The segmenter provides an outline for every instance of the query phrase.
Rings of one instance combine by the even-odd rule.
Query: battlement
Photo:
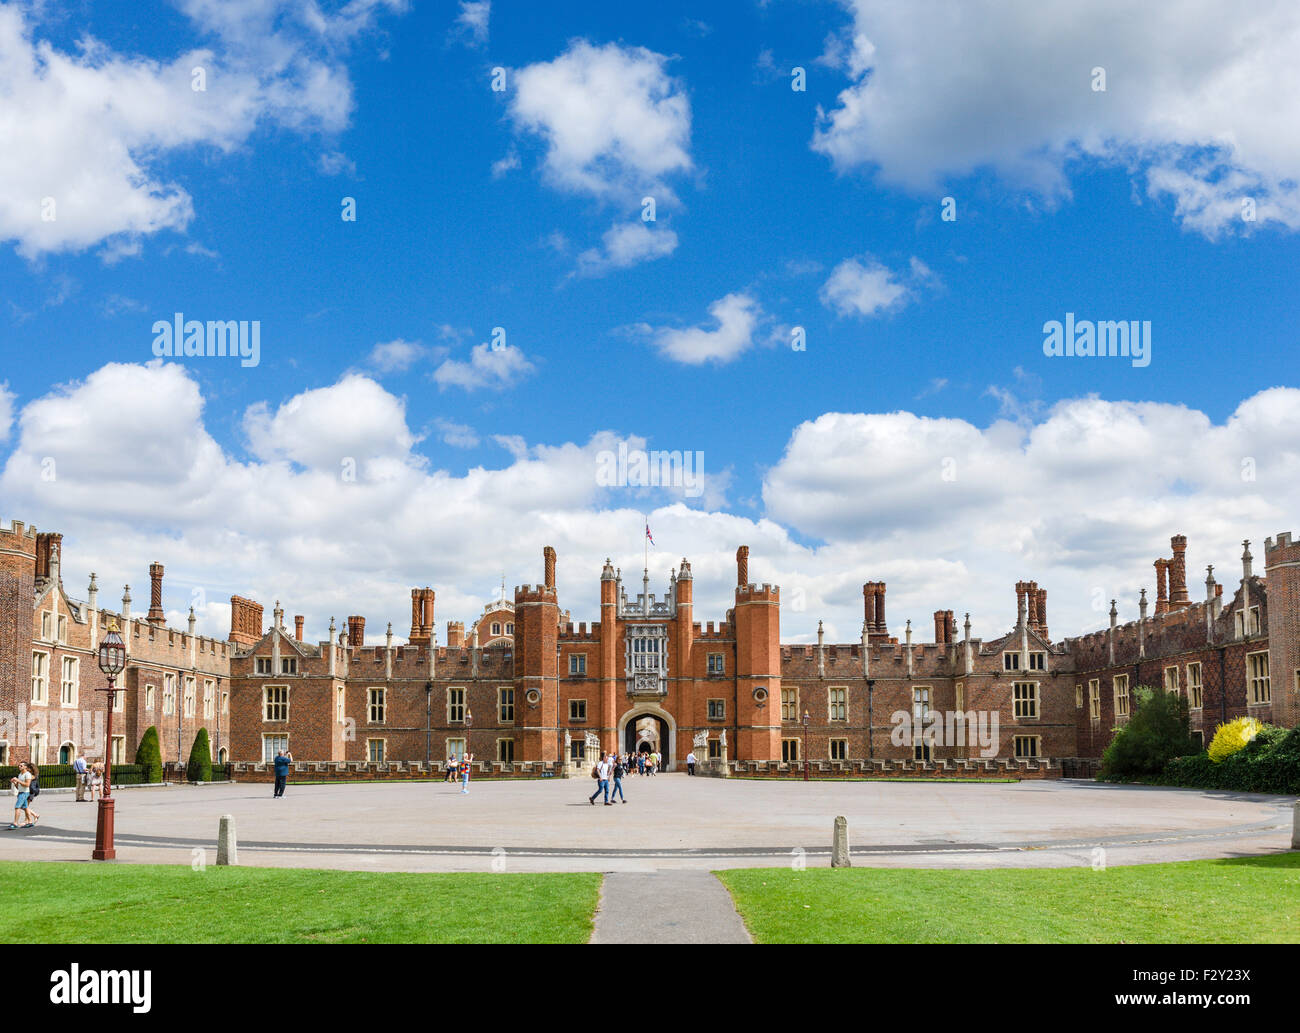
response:
[[[538,602],[558,604],[556,589],[552,586],[548,586],[544,584],[530,585],[515,586],[515,605],[517,606],[522,603]]]
[[[1291,532],[1280,532],[1275,539],[1268,537],[1265,541],[1266,564],[1273,563],[1286,562],[1300,558],[1300,542],[1293,542]]]
[[[599,622],[595,622],[589,635],[587,622],[581,622],[577,625],[570,621],[564,623],[560,626],[559,639],[564,640],[587,640],[599,638]]]
[[[705,626],[707,630],[701,631],[702,625],[698,622],[693,623],[693,638],[700,640],[729,640],[735,637],[732,625],[728,622],[720,622],[715,629],[715,622],[709,621]]]
[[[0,526],[0,547],[20,551],[35,556],[36,550],[37,528],[33,526],[27,526],[24,522],[14,519],[9,527]]]
[[[779,602],[779,587],[765,583],[760,586],[753,583],[737,585],[736,593],[738,602]]]

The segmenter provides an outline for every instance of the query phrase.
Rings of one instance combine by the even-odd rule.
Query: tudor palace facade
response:
[[[783,645],[780,640],[780,591],[748,580],[748,547],[737,550],[734,602],[721,622],[696,620],[691,564],[683,558],[662,599],[651,593],[648,575],[633,596],[608,560],[599,577],[599,621],[573,623],[557,598],[555,550],[543,549],[542,582],[502,593],[470,624],[447,622],[445,645],[436,641],[433,588],[413,588],[408,640],[395,645],[390,624],[380,642],[367,641],[365,617],[351,616],[322,642],[305,642],[301,615],[289,630],[277,602],[268,628],[261,603],[232,596],[230,634],[224,641],[196,635],[192,610],[186,630],[167,627],[162,606],[163,565],[151,564],[148,614],[132,613],[129,585],[117,609],[101,608],[93,572],[83,600],[67,595],[62,577],[62,537],[15,523],[0,530],[0,764],[70,762],[77,754],[129,762],[146,728],[157,727],[165,763],[184,762],[200,726],[207,728],[215,760],[258,769],[282,747],[319,771],[355,766],[418,773],[469,751],[481,770],[559,774],[601,750],[657,749],[676,770],[692,749],[712,773],[794,771],[806,761],[829,773],[1008,769],[1051,775],[1087,771],[1134,709],[1137,686],[1162,685],[1188,698],[1194,733],[1207,740],[1219,724],[1245,714],[1289,727],[1300,723],[1300,546],[1287,532],[1265,542],[1264,574],[1256,575],[1247,541],[1238,584],[1228,595],[1208,567],[1203,602],[1188,596],[1184,536],[1171,538],[1171,557],[1156,559],[1154,608],[1141,591],[1138,620],[1121,623],[1113,600],[1108,628],[1079,638],[1051,639],[1045,590],[1030,580],[1016,583],[1015,627],[992,641],[971,637],[969,614],[959,629],[952,610],[935,610],[932,641],[919,641],[909,623],[900,638],[887,623],[885,582],[863,584],[864,626],[857,642]],[[94,650],[112,620],[128,645],[128,665],[119,682],[112,743],[105,742],[106,700]],[[899,737],[900,717],[940,734]]]

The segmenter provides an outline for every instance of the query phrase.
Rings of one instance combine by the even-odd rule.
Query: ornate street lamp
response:
[[[801,746],[803,754],[803,779],[806,783],[809,779],[809,767],[807,745],[808,729],[810,721],[810,716],[809,712],[806,708],[802,717],[803,733],[803,741]]]
[[[431,702],[433,687],[433,680],[428,680],[425,687],[426,695],[426,750],[425,767],[431,771]]]
[[[114,620],[110,620],[107,633],[98,648],[98,667],[108,678],[108,689],[96,690],[107,692],[107,723],[104,788],[99,803],[95,846],[92,852],[92,860],[115,860],[114,835],[114,801],[111,796],[111,770],[113,743],[112,724],[116,694],[115,680],[125,668],[126,655],[124,643]]]

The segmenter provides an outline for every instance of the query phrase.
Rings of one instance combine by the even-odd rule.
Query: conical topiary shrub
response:
[[[135,763],[145,769],[142,773],[142,781],[148,783],[160,781],[163,769],[158,732],[155,726],[150,726],[143,734],[136,754]]]
[[[200,728],[196,736],[187,765],[187,779],[191,782],[210,782],[212,778],[212,759],[208,733],[206,728]]]

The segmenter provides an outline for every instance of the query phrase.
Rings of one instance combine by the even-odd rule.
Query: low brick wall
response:
[[[291,765],[289,777],[291,781],[338,781],[445,780],[445,768],[435,764],[428,768],[421,762],[395,762],[376,764],[358,762],[296,761]],[[518,762],[511,764],[495,762],[474,762],[470,779],[515,779],[567,777],[566,764],[545,762]],[[234,779],[239,782],[274,782],[274,768],[272,764],[235,762],[233,766]]]
[[[993,778],[1038,779],[1058,779],[1062,777],[1062,762],[1053,758],[1028,761],[1000,758],[996,759],[952,760],[948,759],[932,762],[917,762],[904,760],[810,761],[808,767],[809,777],[819,779],[850,778],[982,779]],[[729,761],[725,775],[713,761],[700,772],[706,776],[787,779],[802,780],[804,772],[803,762]]]

